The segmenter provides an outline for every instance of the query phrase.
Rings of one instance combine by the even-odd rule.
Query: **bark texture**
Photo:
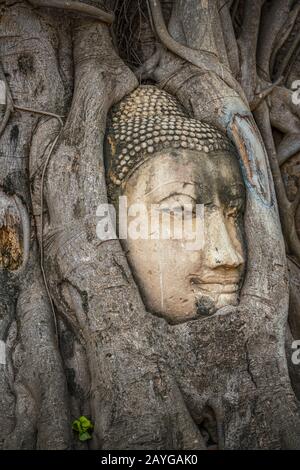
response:
[[[300,140],[299,106],[294,104],[289,86],[300,70],[297,50],[300,27],[298,2],[286,1],[150,0],[136,8],[136,2],[107,1],[57,2],[49,9],[49,1],[0,1],[0,80],[6,84],[6,104],[2,109],[0,155],[0,340],[6,343],[6,364],[0,364],[0,449],[210,449],[295,449],[300,447],[300,372],[291,361],[292,340],[300,338],[299,166],[290,164],[299,160]],[[107,202],[103,150],[107,114],[111,106],[137,87],[140,81],[154,83],[176,97],[192,116],[212,123],[225,130],[236,146],[247,189],[247,206],[245,218],[248,264],[239,307],[225,307],[212,317],[174,326],[146,311],[119,241],[100,242],[96,234],[98,204]],[[72,421],[83,415],[89,417],[95,426],[92,440],[82,444],[72,430]],[[115,26],[108,25],[114,12]]]

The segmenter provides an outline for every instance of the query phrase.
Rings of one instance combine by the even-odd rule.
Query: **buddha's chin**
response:
[[[220,309],[227,306],[234,306],[238,305],[239,299],[239,293],[236,289],[234,292],[214,292],[202,294],[201,295],[193,293],[193,294],[179,309],[177,303],[177,309],[170,305],[164,310],[159,312],[159,314],[156,309],[156,315],[162,317],[171,324],[179,324],[184,322],[206,318],[212,316]]]
[[[220,309],[227,306],[234,306],[238,305],[239,299],[239,292],[237,287],[232,289],[228,287],[224,290],[207,292],[195,296],[195,314],[197,318],[206,317],[213,315]]]

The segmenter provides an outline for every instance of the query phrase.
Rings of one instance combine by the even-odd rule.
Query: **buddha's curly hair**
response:
[[[214,126],[191,117],[188,113],[174,97],[165,91],[155,86],[149,85],[144,85],[139,87],[130,94],[125,97],[111,109],[108,118],[108,123],[105,141],[105,163],[109,197],[112,201],[116,200],[123,185],[134,171],[139,166],[158,152],[167,149],[188,149],[197,151],[200,159],[205,154],[211,154],[216,152],[229,153],[234,153],[234,148],[226,135]]]

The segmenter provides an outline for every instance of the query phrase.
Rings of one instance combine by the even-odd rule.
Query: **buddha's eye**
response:
[[[177,218],[184,218],[182,217],[191,218],[196,217],[197,212],[196,211],[196,201],[191,197],[187,195],[174,195],[164,199],[159,205],[159,210],[161,213],[168,214],[172,217]]]
[[[169,207],[165,207],[165,206],[160,208],[160,212],[167,214],[168,214],[172,217],[184,217],[191,218],[196,217],[196,205],[190,205],[192,204],[188,205],[184,205]]]

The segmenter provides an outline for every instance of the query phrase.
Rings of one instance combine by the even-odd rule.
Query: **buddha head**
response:
[[[106,167],[109,199],[117,206],[120,196],[126,196],[130,223],[130,207],[142,204],[145,210],[139,214],[139,219],[146,219],[146,237],[127,237],[122,243],[134,276],[148,311],[163,317],[169,322],[174,324],[213,314],[219,309],[228,305],[237,305],[242,284],[245,264],[245,251],[243,229],[243,217],[245,202],[245,187],[235,152],[226,136],[215,127],[190,117],[177,101],[167,93],[153,86],[141,86],[130,95],[126,97],[111,110],[106,138]],[[188,219],[197,237],[197,226],[203,231],[203,244],[191,250],[191,238],[182,230],[182,237],[172,236],[183,222],[182,213]],[[168,232],[171,225],[173,230],[170,237],[152,236]],[[165,223],[169,224],[168,230],[164,231]],[[156,214],[153,220],[153,206]],[[197,217],[202,217],[199,225]]]

